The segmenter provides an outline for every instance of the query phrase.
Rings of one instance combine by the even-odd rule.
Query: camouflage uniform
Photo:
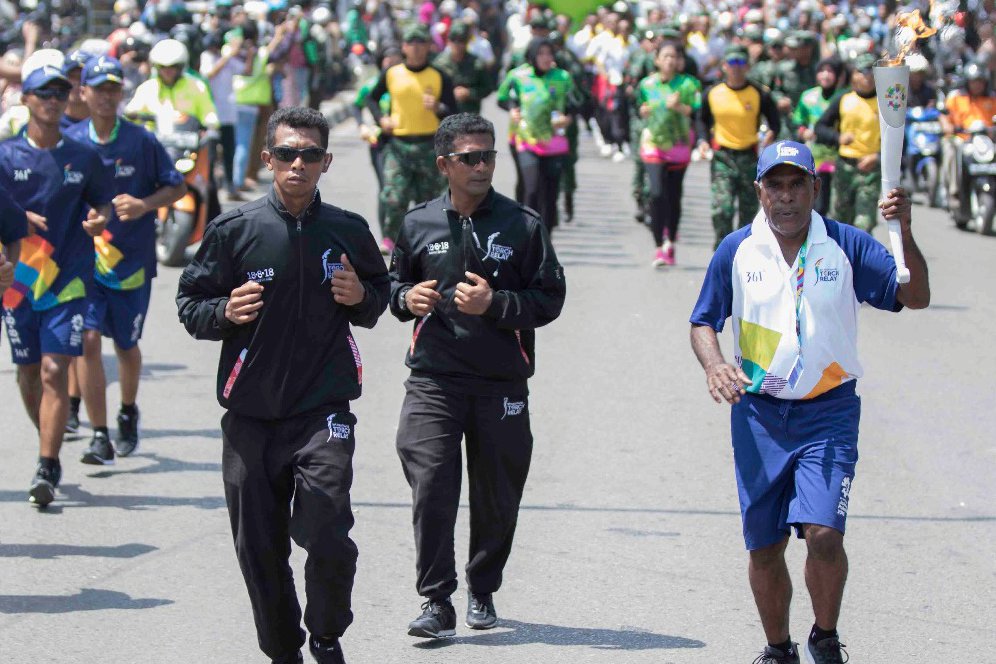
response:
[[[646,203],[649,199],[649,184],[643,162],[640,156],[639,147],[642,133],[645,123],[639,112],[639,108],[635,101],[635,91],[630,104],[630,137],[631,155],[634,165],[632,183],[632,194],[637,206],[637,216],[642,218]],[[630,85],[635,89],[644,78],[656,72],[655,54],[647,52],[641,49],[632,55],[628,66],[627,77]]]
[[[739,151],[720,149],[714,152],[710,167],[711,179],[712,220],[716,238],[714,248],[718,246],[722,239],[734,230],[733,225],[734,216],[739,211],[739,226],[743,226],[752,222],[757,212],[759,205],[753,184],[757,168],[758,157],[754,149]]]
[[[783,97],[787,97],[790,101],[793,109],[797,106],[803,93],[816,85],[816,70],[814,64],[803,65],[792,59],[780,62],[779,70],[780,88],[773,90],[772,95],[776,102]],[[777,139],[782,140],[795,140],[797,128],[792,120],[792,115],[790,111],[782,116],[783,122],[782,129]]]
[[[401,224],[411,202],[422,202],[439,196],[445,189],[447,183],[436,167],[433,141],[406,142],[396,139],[388,142],[385,148],[383,167],[384,186],[380,194],[385,214],[385,229],[384,236],[392,239],[397,237]]]
[[[876,225],[878,215],[878,206],[881,190],[881,173],[879,164],[868,173],[861,173],[857,167],[857,160],[838,157],[835,164],[835,169],[832,185],[833,192],[831,202],[830,217],[844,223],[851,224],[870,233]]]
[[[454,86],[461,86],[470,89],[470,98],[465,102],[458,101],[456,112],[461,113],[466,112],[480,115],[481,101],[492,92],[491,77],[481,61],[471,53],[466,53],[459,64],[452,59],[450,52],[446,50],[439,54],[432,62],[433,66],[449,76]]]

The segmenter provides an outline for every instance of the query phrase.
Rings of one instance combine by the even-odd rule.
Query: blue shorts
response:
[[[77,357],[82,355],[83,345],[84,315],[87,307],[85,299],[77,299],[43,311],[34,311],[27,301],[14,309],[4,309],[4,320],[11,349],[13,363],[19,365],[26,365],[40,363],[42,354],[53,354]]]
[[[112,338],[116,346],[124,351],[136,346],[141,337],[150,300],[151,282],[147,281],[140,288],[126,290],[118,290],[109,288],[97,282],[88,292],[88,307],[85,319],[85,330],[99,330],[103,336]]]
[[[732,409],[731,424],[736,473],[746,549],[755,550],[780,542],[795,526],[798,537],[803,537],[802,524],[822,525],[844,532],[850,492],[858,455],[857,447],[860,413],[860,399],[855,393],[855,381],[850,381],[816,398],[804,401],[781,400],[765,395],[748,394]]]

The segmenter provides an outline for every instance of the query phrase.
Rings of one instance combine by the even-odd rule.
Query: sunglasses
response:
[[[473,167],[483,162],[487,165],[494,163],[498,151],[493,150],[480,150],[457,153],[448,153],[445,157],[457,157],[459,161],[468,166]]]
[[[731,66],[747,66],[747,60],[742,58],[734,58],[732,59],[726,59],[726,63]]]
[[[311,164],[321,162],[327,153],[326,150],[320,147],[311,147],[300,149],[293,148],[285,146],[276,146],[268,149],[272,156],[279,161],[287,163],[294,163],[299,156],[304,163]]]
[[[43,88],[35,90],[30,93],[41,100],[55,99],[59,101],[67,101],[69,97],[70,91],[66,88],[59,87],[55,88]]]

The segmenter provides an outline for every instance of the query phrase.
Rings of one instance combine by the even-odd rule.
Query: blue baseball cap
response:
[[[88,61],[93,57],[91,55],[79,49],[71,52],[66,56],[62,69],[62,74],[67,75],[76,69],[83,69]]]
[[[806,145],[793,141],[779,141],[764,149],[758,161],[756,181],[760,181],[770,170],[780,165],[786,164],[794,166],[805,171],[812,176],[816,175],[814,158],[810,150]]]
[[[22,83],[22,93],[30,93],[42,88],[56,81],[62,84],[62,86],[67,88],[71,87],[71,83],[63,74],[60,68],[50,65],[45,65],[34,70],[26,77]]]
[[[88,86],[95,87],[107,82],[111,82],[121,84],[124,80],[124,75],[121,63],[115,58],[108,56],[100,56],[89,60],[83,70],[82,84]]]

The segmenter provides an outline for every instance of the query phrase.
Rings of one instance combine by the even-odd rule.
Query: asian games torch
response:
[[[885,66],[874,66],[874,74],[879,112],[881,143],[881,185],[883,198],[894,188],[900,186],[910,70],[908,66]],[[890,243],[897,266],[897,281],[901,284],[909,283],[910,273],[906,266],[901,234],[901,228],[899,220],[888,220]]]
[[[927,38],[938,32],[922,20],[919,9],[911,12],[897,14],[895,41],[900,47],[900,54],[894,59],[880,62],[874,69],[880,124],[881,148],[880,158],[882,197],[901,184],[902,161],[910,70],[904,63],[906,57],[913,49],[917,40]],[[901,284],[909,283],[910,273],[906,266],[901,234],[901,226],[899,220],[888,220],[890,243],[897,266],[897,281]],[[931,0],[932,9],[936,3]]]

